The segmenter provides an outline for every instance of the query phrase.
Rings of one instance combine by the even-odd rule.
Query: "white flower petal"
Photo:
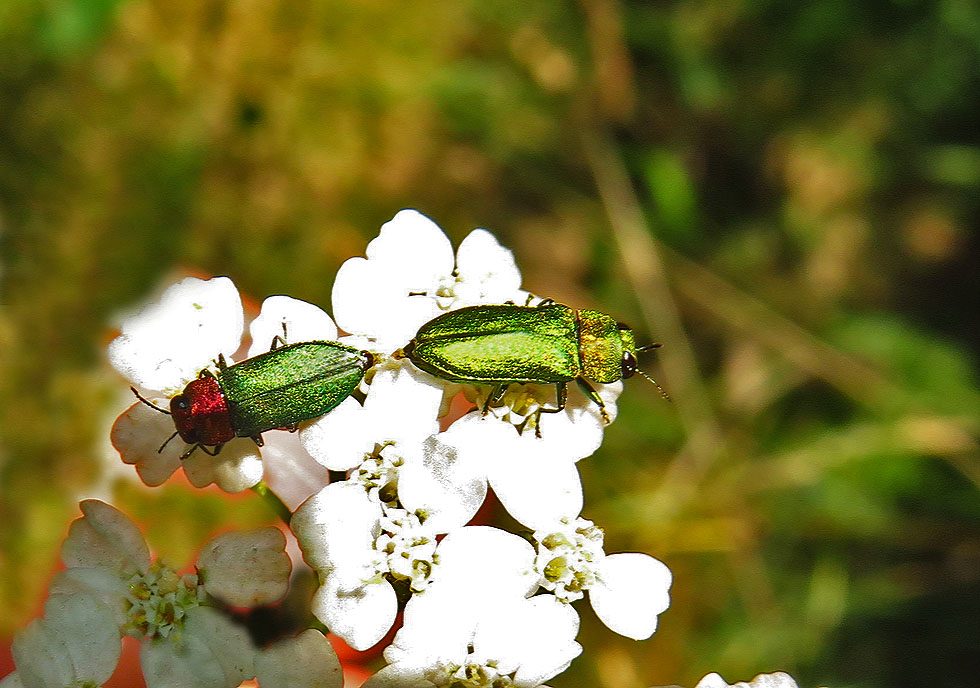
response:
[[[280,600],[287,593],[291,563],[285,551],[285,536],[278,528],[267,527],[249,531],[232,531],[219,535],[205,543],[196,565],[204,583],[205,590],[210,594],[234,606],[249,607],[264,605]]]
[[[597,615],[608,628],[621,635],[638,640],[649,638],[657,628],[657,616],[669,607],[669,590],[672,579],[669,569],[660,561],[642,553],[621,553],[607,556],[600,562],[597,572],[599,582],[589,590],[590,602]]]
[[[264,481],[292,512],[308,498],[330,483],[328,469],[318,462],[303,448],[299,432],[273,431],[263,434],[264,444],[261,450],[264,467]]]
[[[161,452],[160,448],[175,431],[174,423],[171,417],[153,410],[139,401],[118,417],[111,430],[110,440],[126,464],[134,464],[141,479],[149,486],[157,486],[166,481],[181,465],[180,456],[186,449],[184,442],[176,438],[166,444]],[[160,405],[159,400],[154,400]]]
[[[573,608],[551,596],[539,596],[529,599],[517,599],[504,602],[479,623],[473,642],[474,651],[478,657],[499,662],[500,670],[508,673],[517,669],[516,679],[520,685],[536,686],[563,671],[575,656],[581,653],[581,646],[574,640],[579,628],[579,618]]]
[[[771,674],[761,674],[757,676],[750,682],[739,682],[729,685],[726,680],[716,673],[708,674],[697,684],[696,688],[799,688],[796,682],[789,674],[782,672],[776,672]]]
[[[465,238],[458,248],[456,259],[458,282],[454,289],[460,307],[470,305],[489,303],[502,304],[516,299],[520,290],[521,274],[516,265],[512,251],[503,247],[491,233],[484,229],[475,229]]]
[[[249,358],[270,351],[274,337],[284,337],[283,326],[285,322],[286,328],[285,336],[287,345],[309,341],[336,341],[338,334],[337,328],[330,316],[316,305],[286,296],[278,295],[266,298],[262,304],[260,314],[251,322],[249,329],[252,341],[247,355]]]
[[[12,649],[20,680],[26,688],[57,688],[85,683],[100,684],[109,679],[115,669],[121,653],[121,640],[112,611],[92,596],[82,595],[58,595],[49,599],[45,606],[45,617],[34,621],[15,636]]]
[[[357,650],[367,650],[379,642],[391,628],[397,614],[397,598],[394,590],[386,580],[353,586],[349,586],[340,576],[329,575],[313,598],[312,611],[331,631]]]
[[[108,354],[110,362],[119,372],[138,385],[150,389],[176,393],[221,353],[228,357],[239,348],[244,321],[240,297],[234,285],[226,276],[209,280],[188,278],[168,288],[162,295],[159,303],[147,306],[136,316],[128,319],[121,325],[122,334],[110,344]]]
[[[487,484],[480,465],[460,454],[456,448],[439,440],[440,435],[435,435],[426,439],[421,445],[413,444],[403,447],[401,451],[405,462],[398,470],[398,499],[409,512],[421,511],[426,514],[425,525],[437,533],[445,533],[468,522],[484,502],[487,492]]]
[[[173,638],[152,640],[143,642],[140,653],[141,666],[148,688],[232,688],[239,685],[244,679],[254,675],[253,662],[255,651],[244,631],[215,609],[201,606],[188,610],[183,634],[179,641]]]
[[[771,674],[763,674],[757,675],[750,683],[740,682],[735,684],[736,688],[798,688],[797,682],[788,674],[784,672],[776,672]]]
[[[426,678],[426,669],[402,666],[397,664],[384,667],[365,682],[361,688],[435,688],[436,684]],[[4,686],[0,686],[0,688],[7,688]]]
[[[18,673],[14,671],[3,678],[0,682],[0,688],[27,688],[22,681]]]
[[[330,413],[302,427],[300,431],[302,444],[308,453],[325,466],[334,470],[347,470],[360,464],[376,445],[391,442],[401,445],[420,441],[438,430],[437,418],[442,398],[442,389],[438,384],[409,365],[396,365],[382,368],[375,373],[363,407],[354,398],[348,398]]]
[[[374,447],[370,419],[359,402],[352,397],[348,397],[328,414],[300,426],[299,437],[305,451],[327,469],[345,471],[359,465]]]
[[[454,267],[452,246],[440,228],[428,218],[414,210],[403,210],[382,226],[379,236],[369,243],[366,251],[367,259],[351,258],[343,264],[337,274],[332,293],[333,309],[338,325],[349,333],[365,334],[377,340],[379,350],[390,351],[404,345],[422,324],[438,314],[434,291],[438,288],[440,280],[452,275]],[[412,292],[426,296],[411,296]]]
[[[263,474],[263,465],[258,448],[250,438],[235,438],[222,446],[218,456],[212,456],[199,448],[185,460],[182,464],[189,481],[196,487],[205,487],[213,482],[226,492],[235,493],[248,489],[260,481]]]
[[[402,626],[397,632],[391,645],[384,650],[385,660],[411,675],[414,670],[424,671],[433,667],[463,663],[467,656],[480,614],[484,611],[484,605],[470,604],[478,598],[461,594],[459,589],[429,586],[424,592],[412,596],[405,607]]]
[[[373,440],[378,443],[389,441],[399,443],[409,443],[418,441],[438,431],[437,417],[442,400],[443,388],[430,377],[406,363],[397,367],[379,370],[372,381],[364,406],[375,426]]]
[[[255,659],[255,674],[262,688],[342,688],[343,684],[342,668],[335,652],[327,639],[318,630],[308,629],[297,636],[280,640],[258,654]]]
[[[296,511],[291,520],[290,527],[296,536],[308,564],[316,570],[329,571],[339,567],[352,570],[361,570],[367,576],[373,575],[373,569],[369,568],[374,556],[373,544],[380,527],[381,506],[358,484],[345,481],[329,485],[308,500]]]
[[[396,271],[398,278],[410,290],[417,286],[427,286],[433,278],[452,273],[454,266],[453,246],[440,227],[428,217],[413,209],[405,209],[400,211],[389,221],[382,225],[378,236],[368,244],[366,255],[369,260],[377,261]]]
[[[489,481],[504,508],[519,522],[533,529],[540,529],[563,517],[575,518],[583,507],[583,492],[577,465],[566,457],[558,458],[536,455],[525,455],[513,452],[505,452],[488,466]]]
[[[462,599],[477,597],[480,605],[493,605],[497,599],[527,596],[537,588],[538,575],[534,570],[535,551],[529,542],[518,536],[496,528],[484,526],[467,526],[449,533],[440,543],[437,549],[438,565],[433,570],[432,585],[440,587],[440,592],[451,591],[459,594]]]
[[[113,611],[116,626],[121,627],[126,623],[129,588],[125,580],[119,576],[117,572],[102,568],[87,568],[71,567],[57,573],[49,586],[49,595],[87,595],[100,601]]]
[[[731,688],[722,676],[716,673],[712,673],[703,677],[696,687],[697,688]]]
[[[149,551],[141,532],[130,519],[114,507],[97,500],[84,500],[79,505],[85,517],[76,520],[71,524],[68,537],[62,545],[61,556],[66,567],[102,568],[122,574],[147,571],[150,563]]]

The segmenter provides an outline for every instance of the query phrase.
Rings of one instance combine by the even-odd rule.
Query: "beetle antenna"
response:
[[[643,352],[655,349],[662,347],[662,343],[653,343],[640,347],[638,347],[634,350],[637,352]]]
[[[162,452],[169,442],[173,439],[178,435],[178,431],[176,431],[159,447],[158,452],[158,454]]]
[[[169,415],[171,415],[170,411],[159,407],[154,404],[139,394],[139,393],[135,388],[131,386],[131,390],[138,399],[143,403],[159,412]]]
[[[667,401],[672,401],[669,395],[664,389],[657,381],[647,374],[640,370],[636,370],[636,372],[656,386],[660,392],[663,398]]]

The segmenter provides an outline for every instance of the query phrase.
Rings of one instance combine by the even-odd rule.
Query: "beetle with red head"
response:
[[[169,411],[159,407],[132,390],[142,403],[173,417],[176,431],[161,448],[177,435],[190,446],[180,457],[187,458],[199,447],[208,454],[216,455],[225,443],[236,437],[249,437],[262,447],[261,433],[274,429],[293,430],[297,423],[324,415],[338,405],[358,387],[366,372],[376,363],[374,354],[335,342],[313,341],[277,346],[278,336],[270,351],[229,366],[225,364],[223,356],[219,356],[217,374],[205,369],[179,393],[171,399]]]

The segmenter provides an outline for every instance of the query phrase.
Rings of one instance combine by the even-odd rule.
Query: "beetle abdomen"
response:
[[[577,349],[566,340],[530,332],[503,332],[496,334],[485,334],[477,336],[456,336],[433,339],[416,339],[410,350],[409,358],[421,369],[443,379],[455,382],[496,383],[559,382],[574,379],[579,370]]]
[[[543,307],[504,305],[473,306],[446,313],[422,326],[410,344],[404,349],[405,355],[421,369],[443,379],[455,382],[490,383],[546,383],[570,381],[580,373],[575,312],[566,306],[556,304]]]

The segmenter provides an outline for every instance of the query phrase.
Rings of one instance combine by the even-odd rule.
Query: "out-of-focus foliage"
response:
[[[980,188],[980,7],[966,0],[884,2],[731,0],[356,3],[319,0],[8,0],[0,4],[0,387],[0,605],[7,634],[35,613],[77,498],[105,494],[149,527],[150,542],[179,560],[214,527],[262,519],[260,503],[192,494],[179,485],[143,491],[107,444],[109,422],[128,401],[120,381],[107,372],[102,351],[118,313],[182,270],[229,275],[255,299],[282,292],[328,306],[333,273],[400,207],[418,206],[457,238],[474,226],[488,226],[516,251],[528,288],[571,304],[601,307],[665,344],[658,359],[644,361],[675,399],[667,405],[651,385],[631,379],[601,452],[581,463],[591,518],[607,529],[607,551],[642,550],[664,559],[675,572],[674,602],[653,639],[639,644],[612,635],[582,606],[584,655],[552,685],[628,688],[671,683],[692,685],[709,670],[745,679],[761,671],[790,670],[804,686],[960,686],[975,683],[980,591],[980,478],[977,387]]]

